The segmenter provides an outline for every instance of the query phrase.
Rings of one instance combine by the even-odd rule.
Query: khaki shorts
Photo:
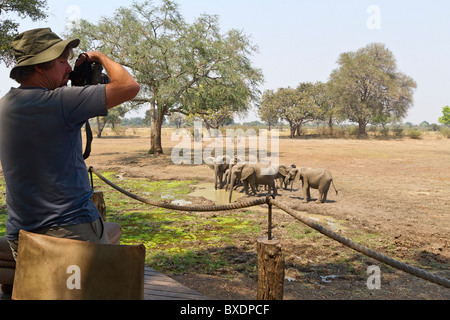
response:
[[[56,227],[46,228],[32,231],[30,232],[61,238],[65,238],[84,241],[87,241],[100,244],[109,244],[109,240],[106,232],[104,224],[101,218],[100,218],[92,222],[73,225],[62,227]],[[8,240],[10,246],[15,260],[17,258],[18,244],[18,240],[12,241]]]

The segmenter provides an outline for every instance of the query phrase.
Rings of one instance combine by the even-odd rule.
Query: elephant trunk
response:
[[[228,191],[228,187],[229,187],[231,181],[232,169],[232,165],[230,164],[228,168],[228,175],[226,179],[227,180],[226,183],[226,191]]]
[[[214,169],[215,175],[215,190],[217,190],[217,186],[219,177],[219,168],[216,164]],[[219,181],[219,184],[221,184],[221,181]]]
[[[230,184],[231,182],[230,190],[229,199],[229,203],[231,203],[232,196],[232,192],[234,187],[234,184],[236,180],[235,177],[236,179],[236,175],[231,175],[231,177]]]

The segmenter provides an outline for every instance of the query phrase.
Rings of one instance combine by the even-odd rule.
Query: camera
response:
[[[69,74],[69,78],[71,81],[72,86],[80,86],[102,84],[106,84],[110,82],[109,77],[103,72],[103,66],[98,63],[93,61],[89,61],[89,57],[85,52],[79,55],[77,62],[83,54],[85,57],[85,61],[77,67],[75,62],[74,70]]]

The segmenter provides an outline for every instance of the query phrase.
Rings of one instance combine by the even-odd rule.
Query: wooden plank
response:
[[[148,267],[145,267],[144,272],[144,299],[147,300],[208,300],[209,298],[181,284],[168,276],[154,270]],[[0,290],[0,300],[10,300],[12,296],[2,293]]]
[[[210,298],[204,296],[197,292],[183,285],[169,277],[152,269],[148,267],[145,267],[144,277],[145,275],[144,284],[144,299],[147,300],[205,300]]]

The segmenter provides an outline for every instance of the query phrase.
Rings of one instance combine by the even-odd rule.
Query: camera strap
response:
[[[76,61],[75,65],[76,65],[81,56],[85,56],[85,61],[80,65],[75,67],[71,73],[70,78],[73,86],[75,82],[77,86],[87,85],[88,78],[83,76],[89,71],[89,56],[85,53],[81,53]],[[91,146],[93,138],[92,131],[91,127],[89,123],[89,119],[85,122],[86,138],[86,143],[85,150],[83,154],[83,158],[86,159],[90,156],[91,150]]]
[[[85,124],[86,136],[86,143],[85,150],[83,154],[83,157],[85,161],[89,156],[91,151],[91,146],[93,138],[92,131],[89,122],[89,120],[87,120]]]

